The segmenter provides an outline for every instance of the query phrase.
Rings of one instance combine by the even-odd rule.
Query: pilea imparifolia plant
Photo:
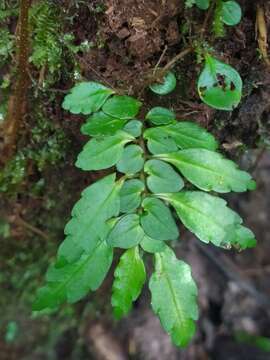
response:
[[[72,209],[71,218],[64,229],[66,237],[59,247],[55,262],[48,269],[45,286],[39,289],[33,308],[37,311],[45,309],[55,309],[65,302],[75,303],[100,287],[111,266],[116,247],[122,250],[119,262],[115,267],[111,301],[114,315],[118,319],[128,314],[147,281],[151,294],[151,307],[159,318],[162,326],[177,346],[187,346],[195,332],[195,322],[198,318],[197,288],[193,279],[190,266],[182,260],[177,258],[173,249],[175,244],[184,240],[179,228],[180,223],[202,242],[226,249],[234,248],[240,250],[252,247],[256,244],[254,234],[242,224],[242,218],[218,195],[233,192],[242,192],[255,189],[255,182],[247,172],[240,170],[234,162],[225,158],[218,150],[219,146],[214,136],[194,122],[185,119],[177,120],[173,110],[158,106],[149,110],[144,119],[140,114],[142,103],[133,97],[119,94],[102,84],[90,81],[78,83],[64,99],[63,108],[74,114],[82,114],[88,116],[80,131],[90,138],[79,154],[75,166],[84,171],[97,171],[107,169],[106,175],[83,190],[80,198]],[[198,79],[198,94],[206,104],[221,110],[232,110],[240,103],[242,90],[242,80],[236,70],[206,52],[204,67]],[[164,82],[151,85],[151,90],[160,94],[166,94],[174,88],[175,82],[171,75],[165,75]],[[153,258],[153,271],[147,277],[145,263],[148,257]],[[196,1],[197,6],[203,9],[208,7],[210,1]],[[229,23],[227,16],[223,22]]]

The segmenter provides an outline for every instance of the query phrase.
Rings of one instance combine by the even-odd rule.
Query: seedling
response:
[[[47,284],[39,290],[33,310],[54,309],[66,302],[75,303],[100,286],[110,269],[115,248],[123,249],[123,253],[114,272],[111,301],[115,317],[119,319],[129,312],[134,301],[138,298],[147,279],[144,263],[148,255],[154,258],[154,270],[150,277],[151,306],[176,346],[187,346],[195,332],[195,322],[198,318],[197,288],[192,276],[190,266],[183,261],[177,259],[169,241],[184,241],[179,230],[178,221],[194,234],[200,241],[224,248],[246,249],[257,244],[252,231],[242,225],[242,218],[227,206],[226,201],[216,195],[220,193],[239,192],[255,189],[255,183],[247,172],[240,170],[234,162],[225,158],[218,151],[218,143],[212,135],[195,123],[184,120],[178,121],[172,110],[161,107],[152,108],[142,121],[140,114],[141,102],[132,97],[116,95],[113,90],[94,82],[84,82],[75,86],[65,98],[63,107],[72,113],[89,115],[81,133],[91,136],[77,159],[76,166],[85,171],[112,169],[110,173],[86,188],[72,210],[71,217],[65,228],[66,237],[59,248],[56,260],[50,267],[46,276]],[[221,97],[218,106],[227,107],[230,101],[235,105],[239,100],[241,82],[237,75],[226,66],[210,57],[206,57],[207,63],[199,81],[200,96],[209,103],[213,100],[215,92],[228,91],[230,100]],[[216,70],[224,76],[224,84],[215,86],[217,79]]]

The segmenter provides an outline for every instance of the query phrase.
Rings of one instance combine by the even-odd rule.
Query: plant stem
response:
[[[9,98],[7,114],[3,126],[3,134],[4,142],[2,162],[5,163],[11,158],[16,148],[16,144],[18,136],[19,129],[23,121],[26,114],[26,95],[29,81],[28,72],[28,53],[29,49],[28,28],[28,22],[29,8],[32,0],[21,0],[20,7],[20,13],[17,28],[19,29],[16,44],[17,42],[17,65],[16,63],[17,76],[13,92]]]

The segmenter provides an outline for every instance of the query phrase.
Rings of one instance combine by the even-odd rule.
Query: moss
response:
[[[36,124],[31,131],[31,137],[28,145],[19,150],[15,156],[8,162],[4,169],[0,174],[0,192],[12,194],[19,190],[20,185],[22,185],[27,176],[27,169],[30,164],[39,172],[41,172],[48,166],[54,166],[60,163],[64,158],[69,142],[63,130],[59,128],[45,117],[46,116],[39,110],[32,115],[35,119]],[[36,191],[40,184],[38,180],[37,186],[33,185],[33,191]]]

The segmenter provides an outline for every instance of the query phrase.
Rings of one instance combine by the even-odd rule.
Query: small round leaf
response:
[[[175,116],[174,112],[166,108],[162,107],[154,107],[147,113],[146,118],[148,120],[150,120],[150,122],[156,125],[170,124],[174,119],[175,121]]]
[[[149,253],[156,253],[164,251],[166,246],[164,241],[160,241],[152,238],[146,235],[145,235],[142,240],[140,244],[143,250]]]
[[[222,12],[221,14],[222,20],[226,25],[231,26],[237,25],[241,20],[242,15],[242,11],[240,6],[237,2],[233,1],[227,1],[222,3]]]
[[[144,160],[143,155],[143,151],[140,146],[136,145],[130,145],[126,147],[125,146],[122,156],[118,162],[116,166],[118,171],[127,174],[134,174],[138,172],[143,168]]]
[[[118,96],[114,96],[107,101],[103,106],[102,110],[107,114],[114,117],[121,119],[131,119],[135,117],[138,113],[141,106],[141,102],[132,97],[128,96],[122,96],[116,95]]]
[[[181,177],[173,168],[173,167],[162,161],[153,159],[149,160],[145,163],[144,171],[149,175],[147,178],[147,185],[151,192],[155,193],[178,192],[184,187],[184,183]]]
[[[142,131],[142,122],[138,120],[134,119],[134,120],[129,121],[125,126],[123,130],[128,133],[135,137],[135,138],[140,136]]]
[[[207,55],[205,59],[205,66],[199,78],[198,83],[198,91],[199,95],[203,102],[212,107],[216,109],[223,110],[232,111],[239,103],[241,99],[242,93],[242,80],[240,76],[236,70],[230,66],[216,59],[209,55]]]
[[[85,135],[93,136],[106,135],[113,135],[119,130],[123,128],[127,120],[114,118],[100,111],[100,112],[95,113],[91,116],[88,118],[86,123],[82,125],[81,130],[81,132]]]
[[[176,86],[176,79],[175,75],[171,72],[168,72],[163,79],[163,83],[156,83],[154,84],[149,86],[151,90],[155,93],[160,95],[164,95],[168,94],[174,90]]]
[[[141,202],[141,194],[144,190],[144,186],[143,182],[137,179],[132,179],[125,181],[120,191],[120,212],[125,213],[129,213],[133,212],[140,206]]]
[[[99,110],[105,102],[114,92],[114,91],[106,87],[101,84],[94,82],[81,82],[73,87],[71,90],[71,93],[65,96],[62,106],[65,110],[69,110],[72,114],[77,114],[81,113],[85,115],[90,114]]]
[[[209,6],[209,0],[195,0],[196,2],[197,7],[203,10],[207,10]]]

